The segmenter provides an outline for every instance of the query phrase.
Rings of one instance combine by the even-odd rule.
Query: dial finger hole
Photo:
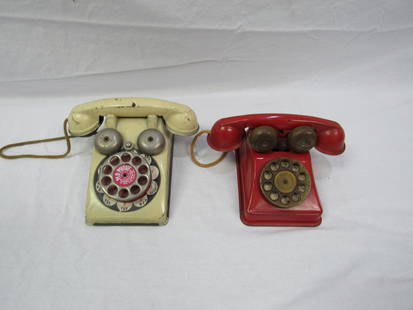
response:
[[[287,160],[283,160],[282,162],[281,160],[281,166],[284,168],[288,168],[290,164],[289,163]]]
[[[101,180],[101,184],[105,186],[109,185],[111,182],[111,178],[107,176],[103,177]]]
[[[301,193],[305,192],[305,185],[300,185],[299,184],[298,189]]]
[[[110,174],[112,171],[112,167],[108,165],[105,165],[102,170],[103,173],[106,174]]]
[[[140,157],[137,156],[132,159],[132,164],[136,166],[137,165],[139,165],[142,161]]]
[[[271,198],[269,199],[276,201],[274,200],[278,200],[279,196],[279,194],[274,192],[272,192],[269,197]]]
[[[299,173],[298,179],[301,181],[305,181],[306,177],[306,175],[302,173],[300,175]]]
[[[122,154],[121,158],[123,162],[129,162],[131,158],[131,155],[127,153],[123,154]]]
[[[294,193],[291,198],[292,198],[293,201],[296,202],[300,200],[300,195],[298,193]]]
[[[298,165],[300,164],[294,163],[292,166],[292,170],[295,172],[299,171],[300,166]]]
[[[110,163],[113,165],[118,165],[120,161],[119,157],[115,156],[114,156],[110,159]]]
[[[266,172],[264,173],[264,177],[266,180],[270,180],[272,176],[272,173],[268,172]]]
[[[148,170],[147,166],[143,165],[139,167],[138,171],[142,174],[146,174],[148,171]]]
[[[123,198],[127,198],[129,195],[129,191],[126,189],[124,188],[120,190],[118,196],[119,194],[119,197]]]
[[[267,182],[268,183],[264,183],[263,187],[265,191],[270,191],[272,188],[273,187],[271,183]]]
[[[283,196],[281,199],[281,203],[285,205],[287,205],[290,201],[289,197],[287,196]]]
[[[140,191],[140,190],[139,186],[135,185],[133,186],[132,186],[130,190],[132,194],[137,195]]]
[[[118,190],[117,186],[113,185],[109,186],[107,190],[108,194],[113,195],[115,195],[116,194]]]
[[[138,179],[138,183],[141,185],[145,185],[148,181],[147,177],[143,176],[142,176]]]
[[[277,171],[279,169],[279,165],[274,163],[270,165],[270,169],[273,171]]]

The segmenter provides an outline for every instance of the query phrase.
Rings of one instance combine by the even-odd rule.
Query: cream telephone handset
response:
[[[170,190],[171,168],[174,134],[187,136],[198,132],[198,125],[195,113],[188,107],[184,105],[157,99],[143,98],[113,98],[94,101],[79,105],[73,108],[64,124],[65,136],[51,139],[33,141],[28,143],[35,143],[66,139],[68,147],[67,152],[61,155],[24,155],[12,156],[2,153],[6,148],[28,144],[24,142],[6,146],[0,149],[0,156],[7,158],[34,157],[60,158],[68,154],[70,150],[70,138],[76,136],[87,136],[95,133],[104,120],[106,127],[96,133],[89,175],[86,208],[86,222],[91,225],[108,224],[133,224],[162,225],[167,223],[168,217]],[[71,135],[67,133],[66,124]]]

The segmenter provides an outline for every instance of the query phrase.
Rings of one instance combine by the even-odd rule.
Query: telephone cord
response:
[[[0,157],[6,159],[30,158],[38,158],[57,159],[66,157],[70,153],[71,149],[71,144],[70,139],[77,136],[69,136],[67,128],[68,119],[65,119],[63,125],[64,136],[57,137],[37,140],[32,140],[16,143],[6,145],[0,148]],[[28,154],[12,155],[8,155],[4,154],[4,150],[16,147],[33,144],[52,142],[59,140],[65,140],[66,142],[67,148],[66,152],[62,154],[52,155],[44,155]]]
[[[226,157],[227,153],[225,152],[222,153],[219,158],[209,163],[201,163],[196,157],[195,150],[195,146],[198,139],[202,134],[209,134],[212,132],[209,130],[202,130],[195,135],[191,143],[190,148],[190,153],[191,159],[193,163],[199,166],[204,168],[208,168],[216,165],[219,163]]]

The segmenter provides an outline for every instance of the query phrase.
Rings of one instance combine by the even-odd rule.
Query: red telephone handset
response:
[[[215,150],[225,152],[235,150],[236,154],[241,220],[249,225],[290,226],[316,226],[320,224],[322,211],[315,184],[309,150],[314,147],[321,152],[331,155],[339,155],[345,151],[344,131],[340,125],[333,121],[315,117],[287,114],[252,114],[220,119],[214,124],[207,138],[208,144]]]
[[[246,134],[245,129],[252,129],[259,126],[270,126],[280,130],[289,132],[296,127],[301,126],[311,126],[316,130],[317,136],[317,140],[316,149],[323,153],[330,155],[338,155],[344,152],[345,147],[344,140],[345,135],[343,129],[338,123],[333,121],[315,117],[289,114],[252,114],[225,118],[219,120],[214,124],[208,137],[208,143],[214,150],[225,152],[231,151],[239,148]]]

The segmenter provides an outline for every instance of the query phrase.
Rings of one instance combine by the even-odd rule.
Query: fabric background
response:
[[[218,166],[206,170],[193,165],[188,154],[190,138],[176,137],[173,171],[170,223],[163,227],[89,227],[84,224],[84,204],[93,138],[75,139],[71,156],[60,160],[0,160],[0,305],[1,309],[394,309],[413,309],[413,269],[412,147],[413,79],[413,4],[409,1],[371,0],[199,1],[191,0],[154,1],[64,0],[22,1],[2,0],[0,6],[0,144],[60,135],[63,120],[73,106],[94,99],[119,96],[145,96],[162,98],[190,105],[196,111],[201,128],[210,128],[218,118],[249,113],[295,113],[324,117],[340,122],[346,131],[347,152],[337,158],[312,151],[315,176],[324,211],[322,226],[314,228],[246,227],[239,220],[235,162],[232,154]],[[63,142],[16,149],[12,152],[60,153],[64,147]],[[200,139],[199,156],[206,161],[218,156]]]

